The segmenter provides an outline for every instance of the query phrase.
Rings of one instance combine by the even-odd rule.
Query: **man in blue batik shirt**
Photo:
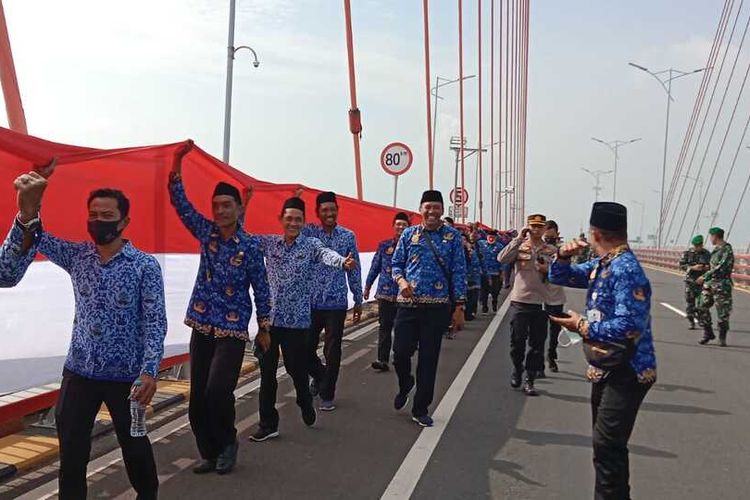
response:
[[[492,230],[487,233],[486,239],[477,241],[478,252],[480,252],[479,257],[482,262],[485,274],[482,280],[481,295],[482,313],[489,313],[489,299],[491,295],[493,313],[497,311],[499,294],[502,284],[501,275],[502,269],[502,265],[497,259],[498,254],[502,251],[505,245],[498,240],[496,231]]]
[[[235,425],[235,400],[234,395],[249,335],[248,328],[252,310],[249,288],[253,288],[259,331],[268,330],[270,323],[270,296],[265,264],[258,239],[245,232],[239,223],[244,210],[239,190],[234,186],[221,182],[217,184],[212,197],[212,221],[206,218],[196,210],[187,198],[182,180],[182,159],[191,149],[193,143],[188,143],[176,151],[169,184],[171,201],[184,225],[200,243],[201,253],[198,273],[184,323],[193,329],[190,346],[191,362],[191,389],[189,411],[191,425],[202,460],[194,470],[197,475],[214,471],[220,474],[230,473],[236,463],[238,446]]]
[[[86,499],[87,485],[86,472],[91,446],[91,434],[97,413],[104,401],[112,418],[129,478],[140,499],[157,498],[158,478],[149,437],[131,437],[130,395],[144,406],[149,404],[156,389],[156,379],[163,354],[163,345],[167,327],[163,282],[160,267],[155,258],[137,249],[121,235],[129,223],[129,201],[120,190],[100,189],[92,192],[88,199],[88,231],[94,243],[74,243],[57,238],[39,229],[35,249],[70,274],[74,289],[75,311],[71,344],[65,363],[59,397],[55,410],[56,424],[60,448],[59,495],[61,499]],[[37,191],[39,197],[18,215],[21,223],[38,219],[38,208],[41,204],[41,191]],[[21,184],[32,185],[46,182],[36,171],[22,176]],[[137,378],[141,385],[132,387]]]
[[[381,372],[389,371],[392,341],[392,332],[397,309],[396,299],[398,295],[398,287],[393,280],[392,275],[391,260],[400,236],[409,223],[409,218],[407,214],[399,211],[394,218],[393,225],[394,237],[383,241],[379,244],[366,280],[364,298],[369,299],[371,288],[377,278],[378,285],[375,297],[378,301],[379,325],[377,360],[372,363],[372,368]]]
[[[457,330],[463,328],[467,273],[466,261],[459,231],[442,223],[443,199],[439,191],[428,190],[423,193],[420,205],[422,224],[405,229],[400,238],[392,259],[393,278],[399,287],[399,307],[395,322],[394,347],[394,366],[399,380],[399,391],[394,400],[394,408],[399,411],[406,406],[411,391],[416,384],[411,368],[411,358],[418,349],[416,389],[412,411],[412,419],[421,426],[428,427],[434,425],[427,409],[433,400],[435,379],[443,334],[451,316],[452,304],[456,305],[453,320]]]
[[[316,201],[316,212],[321,225],[307,224],[302,231],[305,236],[317,238],[327,247],[344,256],[351,256],[357,264],[352,270],[333,269],[322,264],[317,264],[314,279],[315,286],[312,299],[313,314],[308,346],[309,371],[312,378],[311,389],[313,395],[321,395],[320,411],[331,411],[335,409],[334,399],[341,359],[343,332],[348,306],[348,293],[351,289],[354,301],[353,320],[356,324],[361,318],[361,305],[363,301],[360,261],[354,232],[338,225],[338,206],[336,195],[330,191],[318,194]],[[324,356],[327,364],[322,363],[317,354],[320,334],[325,329],[324,344]]]
[[[314,284],[313,280],[317,263],[336,269],[352,269],[355,263],[352,257],[345,258],[322,244],[318,239],[306,237],[300,233],[304,225],[305,204],[299,197],[292,197],[284,203],[279,218],[284,235],[259,236],[261,247],[266,258],[272,305],[270,332],[261,332],[256,339],[256,353],[259,358],[261,377],[259,404],[260,421],[257,429],[250,437],[251,441],[261,442],[278,436],[279,415],[275,407],[278,384],[277,375],[280,348],[283,354],[285,369],[292,379],[295,386],[297,401],[306,425],[311,426],[317,421],[308,384],[308,371],[307,336],[311,323],[311,302]]]
[[[580,334],[586,343],[598,342],[598,351],[604,352],[612,348],[624,349],[627,354],[622,362],[610,366],[595,358],[590,358],[587,376],[592,382],[591,401],[593,424],[594,465],[596,473],[595,498],[610,499],[630,498],[628,444],[641,403],[656,379],[656,363],[650,319],[651,288],[649,281],[635,256],[627,245],[627,212],[625,206],[610,202],[597,202],[593,207],[590,222],[590,242],[598,258],[581,264],[571,264],[571,258],[588,248],[588,243],[578,240],[566,244],[558,249],[557,258],[550,264],[549,279],[551,283],[564,286],[588,289],[585,315],[569,311],[570,318],[550,318],[567,329]]]

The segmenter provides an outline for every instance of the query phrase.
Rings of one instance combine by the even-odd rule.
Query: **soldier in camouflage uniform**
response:
[[[585,246],[581,251],[581,252],[573,256],[571,262],[573,264],[583,264],[591,260],[591,251],[590,246]],[[586,233],[581,233],[578,239],[583,242],[588,243],[586,237]]]
[[[695,329],[695,321],[697,314],[697,304],[702,292],[702,286],[696,283],[696,279],[709,270],[710,254],[703,246],[704,240],[702,235],[697,235],[691,240],[692,248],[685,251],[679,263],[680,269],[686,272],[685,279],[685,295],[687,319],[690,325],[690,330]]]
[[[703,286],[701,298],[699,302],[699,322],[704,326],[704,338],[699,342],[702,346],[715,338],[712,328],[712,321],[710,309],[715,303],[717,311],[720,346],[726,346],[726,338],[729,327],[729,319],[732,308],[732,289],[733,285],[731,277],[734,266],[734,255],[731,245],[724,241],[724,232],[721,228],[715,227],[709,230],[710,239],[714,248],[711,254],[709,270],[697,279],[696,283]]]

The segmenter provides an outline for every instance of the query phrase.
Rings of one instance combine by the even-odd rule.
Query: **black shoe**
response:
[[[482,311],[485,315],[486,314],[489,312],[489,309],[487,305],[483,305],[482,307]]]
[[[313,379],[314,380],[311,380],[309,389],[312,397],[314,398],[318,396],[319,394],[319,385],[317,381]]]
[[[388,363],[380,361],[374,361],[371,365],[372,368],[377,371],[382,372],[387,372],[389,371],[389,367]]]
[[[516,389],[520,387],[521,385],[521,375],[517,372],[513,372],[511,376],[511,381],[510,383],[512,388]]]
[[[198,474],[205,474],[213,472],[216,470],[216,460],[212,460],[202,459],[198,466],[193,469],[193,473]]]
[[[700,345],[704,345],[713,340],[716,338],[714,334],[711,326],[704,326],[704,336],[699,342]]]
[[[492,308],[493,312],[497,312],[498,307],[497,303],[493,303],[492,306]]]
[[[314,406],[310,403],[307,407],[303,407],[301,410],[302,419],[305,424],[309,427],[311,427],[315,424],[317,416]]]
[[[216,472],[220,475],[224,475],[230,473],[236,465],[238,449],[238,444],[236,440],[235,442],[227,446],[219,456],[216,463]]]
[[[720,322],[719,325],[719,338],[720,346],[725,347],[727,346],[726,339],[729,327],[728,322]]]
[[[255,442],[262,442],[279,436],[278,430],[270,430],[263,427],[259,426],[255,433],[252,434],[248,439]]]
[[[695,330],[696,328],[695,322],[694,318],[690,317],[688,317],[687,320],[689,324],[689,329],[691,330]]]
[[[543,379],[547,378],[544,370],[540,370],[536,372],[535,380],[536,379]]]
[[[548,365],[551,372],[556,373],[560,370],[556,362],[556,358],[548,357]]]
[[[415,384],[414,378],[411,376],[410,384],[405,392],[400,392],[395,396],[394,401],[394,409],[398,411],[404,408],[408,402],[409,398],[409,394],[413,388]]]
[[[727,347],[727,345],[726,340],[722,338],[721,340],[720,338],[719,345],[722,347]]]
[[[528,396],[537,396],[538,394],[534,386],[534,384],[533,380],[531,380],[527,379],[524,384],[523,388],[523,392]]]

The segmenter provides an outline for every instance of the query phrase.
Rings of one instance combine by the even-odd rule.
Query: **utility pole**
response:
[[[595,193],[595,202],[599,202],[599,195],[603,188],[601,186],[601,176],[606,175],[613,173],[612,169],[607,171],[601,170],[597,170],[593,171],[587,168],[581,167],[581,171],[582,170],[592,176],[595,182],[593,189]]]

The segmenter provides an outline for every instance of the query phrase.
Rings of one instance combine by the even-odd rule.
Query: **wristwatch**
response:
[[[16,217],[16,222],[21,229],[25,232],[32,232],[37,230],[41,223],[41,219],[40,218],[39,213],[32,219],[25,223],[21,221],[20,216],[20,212]]]

